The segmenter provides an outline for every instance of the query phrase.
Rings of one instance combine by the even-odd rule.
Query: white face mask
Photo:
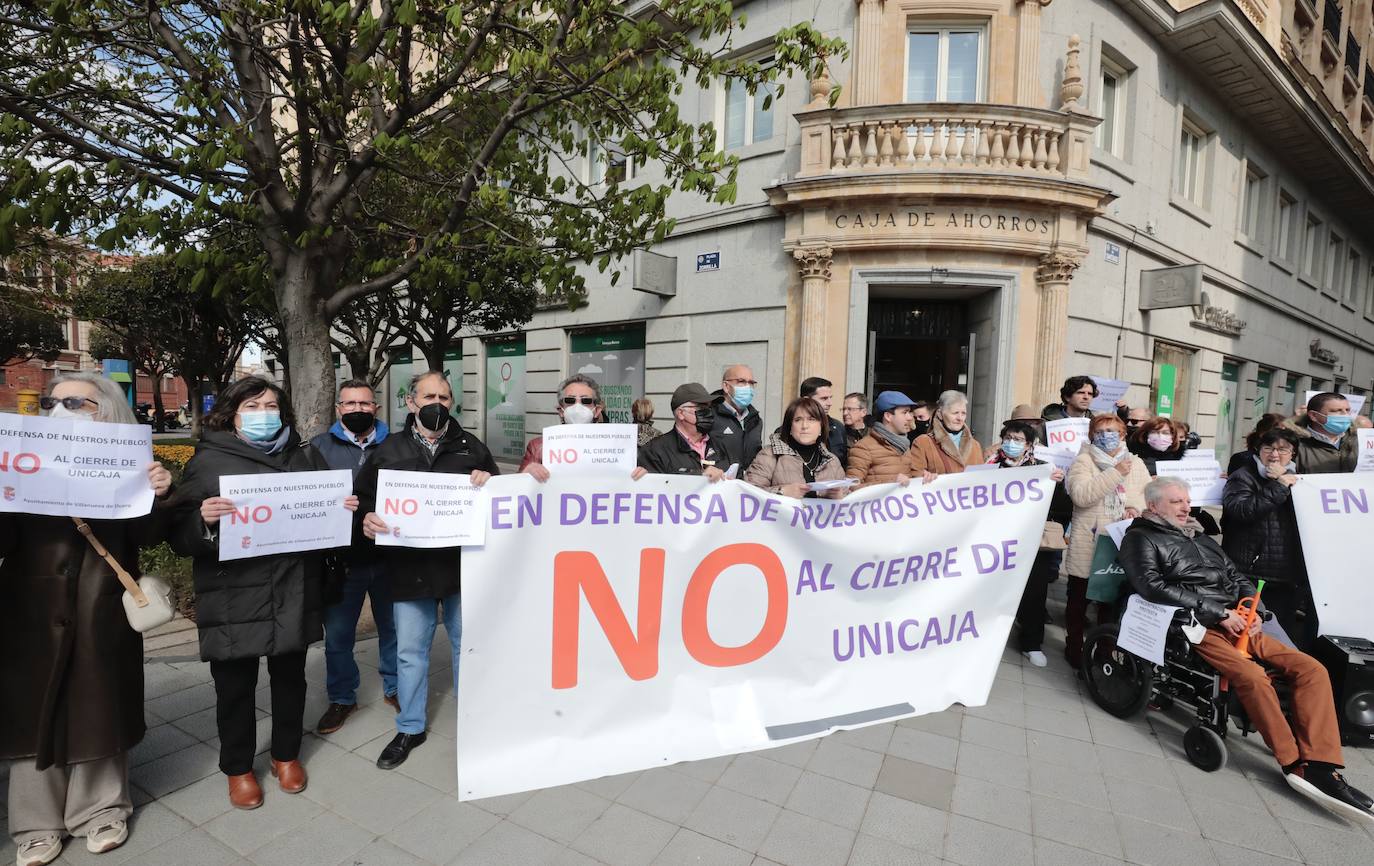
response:
[[[564,408],[563,413],[563,419],[565,424],[589,424],[593,422],[595,416],[593,407],[578,403]]]
[[[70,410],[65,406],[58,402],[48,414],[48,417],[56,419],[84,420],[88,421],[92,419],[92,414],[84,412]]]

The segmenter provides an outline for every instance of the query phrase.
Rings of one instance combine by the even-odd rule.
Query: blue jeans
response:
[[[385,695],[390,696],[397,693],[397,640],[388,580],[378,563],[349,563],[341,600],[325,610],[324,618],[327,695],[331,704],[356,705],[360,674],[354,655],[356,630],[364,596],[370,596],[373,617],[377,628],[379,643],[379,667]]]
[[[400,708],[396,723],[397,732],[418,735],[426,730],[430,651],[437,625],[438,609],[442,605],[444,622],[451,646],[454,689],[457,693],[461,627],[461,608],[459,595],[455,594],[439,599],[427,599],[393,602],[398,646],[398,696]]]

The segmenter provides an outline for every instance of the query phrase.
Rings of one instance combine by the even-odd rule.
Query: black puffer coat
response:
[[[407,418],[404,430],[392,433],[372,454],[355,481],[355,490],[359,497],[358,525],[368,512],[375,511],[378,474],[381,469],[459,474],[469,474],[475,470],[483,470],[493,475],[499,475],[499,468],[488,448],[474,435],[463,430],[456,419],[451,419],[434,453],[418,441],[414,429],[415,419],[413,413]],[[387,575],[393,599],[399,601],[443,598],[461,592],[461,548],[414,548],[395,546],[376,547],[378,559]],[[362,537],[360,528],[355,537]]]
[[[292,431],[284,450],[272,455],[243,441],[232,431],[206,431],[186,469],[176,497],[178,516],[170,541],[175,552],[194,558],[193,573],[201,659],[208,662],[277,655],[301,651],[322,637],[322,593],[323,553],[319,551],[285,553],[220,562],[218,534],[222,523],[210,534],[199,512],[202,500],[219,495],[221,476],[330,469],[321,455]]]
[[[0,607],[0,690],[4,708],[0,715],[0,759],[37,757],[37,767],[60,766],[110,757],[129,750],[145,737],[142,636],[129,626],[122,604],[123,587],[109,565],[92,548],[69,517],[0,513],[0,580],[5,602]],[[88,520],[94,534],[129,573],[138,579],[138,549],[158,543],[165,534],[168,512],[159,501],[149,516],[126,520]]]
[[[1276,480],[1262,475],[1252,458],[1229,475],[1223,494],[1223,548],[1241,571],[1251,578],[1288,584],[1305,581],[1305,566],[1290,488]]]
[[[1190,538],[1179,529],[1159,519],[1145,516],[1134,520],[1126,533],[1118,555],[1118,562],[1125,571],[1133,591],[1149,601],[1195,611],[1198,621],[1207,626],[1218,624],[1240,599],[1254,594],[1254,585],[1239,571],[1214,540],[1199,531]]]

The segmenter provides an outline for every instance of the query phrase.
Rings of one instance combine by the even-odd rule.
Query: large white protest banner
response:
[[[630,474],[637,465],[637,445],[638,427],[634,424],[564,424],[544,428],[542,432],[542,463],[549,472],[567,475]]]
[[[344,508],[344,500],[351,494],[352,476],[348,470],[229,475],[220,477],[220,495],[234,502],[234,510],[220,521],[219,560],[225,561],[274,554],[349,546],[351,542],[353,513]]]
[[[1374,638],[1374,622],[1369,614],[1374,608],[1374,580],[1370,580],[1360,559],[1361,540],[1374,535],[1374,517],[1371,513],[1371,502],[1374,498],[1374,477],[1364,473],[1300,475],[1290,489],[1302,541],[1302,549],[1322,634]]]
[[[124,519],[148,514],[154,499],[146,468],[153,462],[150,426],[135,424],[119,424],[0,413],[0,511],[105,519]]]
[[[1156,466],[1156,476],[1170,476],[1179,478],[1189,485],[1191,504],[1196,506],[1221,504],[1226,481],[1221,475],[1221,465],[1215,460],[1203,460],[1185,459],[1176,461],[1157,461]]]
[[[388,528],[389,532],[376,536],[377,545],[428,548],[440,548],[483,544],[486,527],[486,497],[483,489],[473,486],[468,474],[391,470],[378,471],[375,511]]]
[[[1067,471],[1080,452],[1082,445],[1088,441],[1089,418],[1067,418],[1045,422],[1046,443],[1036,449],[1036,456],[1050,462],[1062,470]]]
[[[1360,415],[1366,398],[1362,395],[1340,394],[1350,403],[1350,410],[1352,415]],[[1306,392],[1303,404],[1305,406],[1309,403],[1313,397],[1320,393],[1325,393],[1320,391],[1310,390]]]
[[[985,703],[1041,536],[1054,484],[1042,467],[942,476],[928,485],[874,485],[841,500],[794,500],[738,482],[650,475],[639,481],[609,479],[596,487],[555,475],[542,486],[526,475],[492,478],[486,546],[463,551],[463,647],[457,743],[460,799],[480,798],[778,745],[896,718]]]
[[[1131,383],[1125,381],[1093,376],[1092,378],[1098,390],[1098,395],[1090,405],[1090,410],[1096,413],[1114,413],[1117,408],[1116,403],[1123,398]]]

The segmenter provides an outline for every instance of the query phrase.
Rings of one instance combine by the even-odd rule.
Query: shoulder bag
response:
[[[107,550],[95,536],[91,528],[82,518],[73,517],[76,527],[94,549],[114,570],[116,575],[125,588],[122,600],[124,609],[130,625],[135,631],[143,633],[168,622],[173,618],[175,611],[171,598],[171,588],[157,577],[146,576],[135,582],[130,574]]]

